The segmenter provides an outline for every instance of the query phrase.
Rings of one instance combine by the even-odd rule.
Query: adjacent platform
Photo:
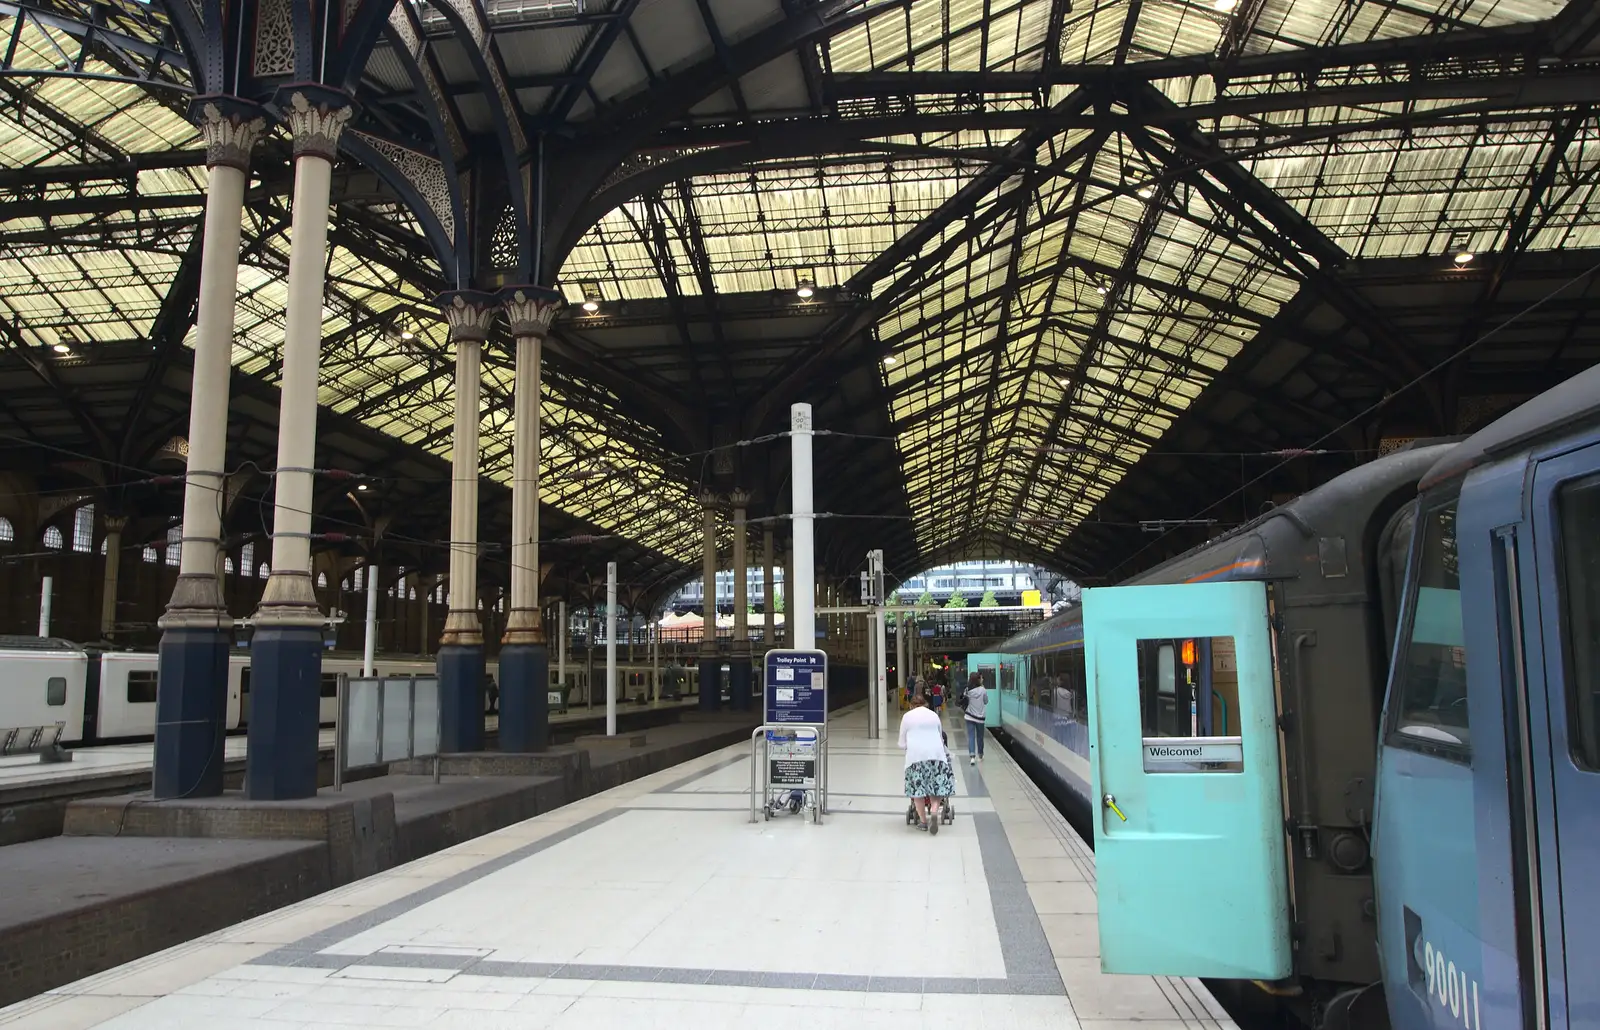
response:
[[[0,1027],[133,1030],[193,1026],[264,1030],[410,1026],[446,1028],[723,1027],[1048,1027],[1052,1030],[1221,1030],[1234,1026],[1198,982],[1103,975],[1098,968],[1093,855],[998,745],[976,769],[958,749],[957,819],[934,838],[905,824],[900,755],[893,737],[868,742],[859,706],[836,717],[833,727],[832,815],[819,827],[794,816],[748,824],[748,745],[725,749],[0,1011]]]

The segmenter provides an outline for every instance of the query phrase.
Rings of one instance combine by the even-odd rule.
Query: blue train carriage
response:
[[[1516,410],[1457,447],[1424,477],[1416,511],[1406,594],[1383,726],[1375,838],[1381,944],[1389,1015],[1398,1028],[1538,1027],[1565,1030],[1600,1027],[1600,368],[1596,367]]]
[[[1421,477],[1451,449],[1451,443],[1425,443],[1376,459],[1118,587],[1087,590],[1083,604],[1008,640],[993,654],[968,657],[999,697],[990,719],[1095,841],[1100,888],[1101,958],[1107,971],[1193,975],[1228,981],[1242,1003],[1295,1011],[1309,1025],[1371,1026],[1370,1011],[1382,1011],[1382,997],[1368,989],[1380,979],[1371,841],[1377,744],[1387,670],[1403,590],[1411,506]]]

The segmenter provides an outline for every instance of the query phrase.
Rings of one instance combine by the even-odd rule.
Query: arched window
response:
[[[106,556],[108,552],[108,547],[109,537],[102,537],[99,546],[99,554],[102,556]]]
[[[0,542],[15,542],[15,527],[8,517],[0,516]]]
[[[408,600],[415,601],[417,597],[415,585],[408,588]]]
[[[50,526],[45,529],[42,540],[44,547],[51,550],[62,550],[65,543],[63,534],[59,528],[54,526]]]
[[[142,560],[147,563],[159,563],[159,553],[153,545],[147,544],[144,548],[142,554]]]
[[[341,581],[341,590],[345,592],[351,592],[351,580],[347,577]]]
[[[93,550],[94,530],[94,504],[86,504],[79,507],[74,513],[72,548],[76,553],[89,553]]]
[[[264,562],[260,564],[258,571],[258,578],[264,580],[270,577],[270,568],[268,563]]]
[[[235,565],[234,560],[230,557],[225,557],[224,562],[224,570],[226,575],[233,575],[235,572]]]
[[[323,572],[318,572],[316,579],[316,586],[320,588],[326,588],[328,585],[328,580],[326,574]]]
[[[361,592],[364,588],[364,568],[358,567],[355,571],[353,579],[355,592]]]
[[[169,566],[176,566],[180,564],[182,545],[182,528],[179,524],[168,528],[166,536],[165,563]]]

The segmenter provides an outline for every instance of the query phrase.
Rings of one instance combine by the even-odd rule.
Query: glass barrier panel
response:
[[[410,757],[411,719],[411,682],[407,679],[383,679],[382,684],[382,723],[381,762],[391,762]]]
[[[414,723],[412,731],[412,756],[431,756],[438,752],[440,725],[440,714],[438,680],[436,676],[419,676],[414,678]]]
[[[376,679],[350,678],[347,684],[347,724],[340,729],[345,735],[344,759],[346,768],[356,768],[376,764],[379,760],[379,717],[380,681]]]

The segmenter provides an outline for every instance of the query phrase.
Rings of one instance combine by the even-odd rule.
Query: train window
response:
[[[1557,499],[1562,555],[1561,583],[1568,656],[1567,669],[1571,746],[1575,761],[1591,770],[1600,770],[1600,475],[1593,475],[1561,487]]]
[[[1139,685],[1144,741],[1144,769],[1151,773],[1194,772],[1235,772],[1243,769],[1242,741],[1228,731],[1237,726],[1238,686],[1233,637],[1138,640]]]
[[[337,696],[338,682],[338,673],[322,673],[320,680],[320,697],[325,698],[333,698]]]
[[[1385,637],[1385,655],[1393,653],[1408,564],[1409,552],[1417,508],[1414,503],[1405,506],[1388,521],[1379,538],[1378,553],[1380,609]]]
[[[1399,692],[1395,725],[1396,742],[1459,755],[1470,746],[1460,591],[1456,539],[1456,502],[1421,513],[1416,521],[1421,551],[1412,584],[1407,626],[1400,633],[1403,650],[1396,663]]]
[[[151,670],[130,670],[127,675],[126,693],[128,704],[142,704],[155,703],[157,699],[157,688],[158,672]]]
[[[67,698],[67,680],[63,677],[50,677],[47,681],[47,706],[65,706]]]

